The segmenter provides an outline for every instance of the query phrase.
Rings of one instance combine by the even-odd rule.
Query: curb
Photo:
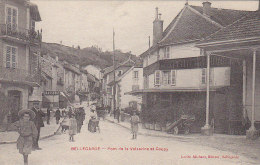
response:
[[[138,132],[138,135],[150,136],[155,137],[171,138],[172,138],[180,140],[191,139],[195,139],[197,138],[191,137],[180,136],[166,135],[155,135],[150,133],[146,133]],[[131,128],[125,126],[115,122],[109,119],[104,119],[107,121],[111,123],[113,123],[126,129],[131,130]]]
[[[43,140],[54,136],[57,135],[58,135],[58,133],[61,127],[61,125],[59,125],[59,126],[55,132],[49,135],[44,136],[39,138],[39,140]],[[16,141],[12,141],[10,142],[0,142],[0,145],[5,144],[14,144],[18,142]],[[65,119],[64,117],[62,121]]]

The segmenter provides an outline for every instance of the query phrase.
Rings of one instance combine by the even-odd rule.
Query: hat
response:
[[[32,110],[28,109],[22,109],[24,110],[20,110],[18,113],[18,116],[21,118],[24,114],[25,113],[29,113],[31,119],[34,119],[36,115]]]

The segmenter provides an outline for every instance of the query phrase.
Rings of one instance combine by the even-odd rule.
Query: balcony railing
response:
[[[29,73],[29,71],[21,69],[17,69],[10,68],[0,67],[0,80],[6,81],[8,82],[12,82],[30,84],[35,83],[39,84],[40,75],[38,73],[34,73],[34,74]]]
[[[6,24],[0,24],[0,36],[7,36],[11,37],[24,41],[34,43],[41,42],[42,35],[39,31],[37,32],[33,30],[30,30],[22,28],[15,28],[15,29],[11,27]]]

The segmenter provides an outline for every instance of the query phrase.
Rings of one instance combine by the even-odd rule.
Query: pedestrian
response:
[[[139,117],[137,116],[135,111],[133,111],[133,114],[130,119],[131,126],[131,130],[133,135],[132,139],[136,139],[137,138],[138,126],[139,121]]]
[[[69,108],[68,115],[70,119],[72,116],[72,108],[70,106]]]
[[[119,123],[120,115],[120,109],[118,107],[116,110],[116,118],[118,123]]]
[[[83,107],[80,107],[76,110],[75,115],[77,116],[75,116],[77,123],[77,133],[80,133],[81,129],[82,126],[85,119],[85,112]]]
[[[36,115],[32,110],[28,109],[23,109],[18,112],[18,115],[20,119],[11,125],[11,128],[15,128],[18,131],[19,135],[18,139],[17,140],[17,148],[19,151],[19,153],[23,155],[24,161],[24,165],[28,165],[28,155],[31,154],[32,149],[33,145],[33,141],[36,140],[38,133],[37,129],[35,125],[30,119],[32,120],[34,119]]]
[[[52,110],[52,105],[50,105],[47,109],[47,123],[49,126],[50,122],[50,114]]]
[[[43,119],[41,118],[45,117],[45,115],[39,107],[39,103],[34,103],[33,106],[32,110],[35,114],[35,119],[34,117],[33,121],[37,129],[38,133],[36,140],[34,142],[33,146],[33,150],[41,150],[41,148],[40,148],[38,143],[40,135],[40,128],[43,127],[44,127]]]
[[[59,108],[58,108],[55,113],[56,120],[56,124],[59,124],[59,122],[61,115]]]
[[[77,122],[75,118],[75,116],[76,115],[72,114],[70,119],[69,120],[69,141],[72,142],[70,141],[74,142],[74,135],[76,135],[77,131]]]

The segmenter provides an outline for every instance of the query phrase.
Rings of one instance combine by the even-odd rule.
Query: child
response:
[[[69,133],[70,137],[69,141],[75,142],[74,141],[74,135],[76,135],[77,131],[77,122],[75,118],[75,116],[76,115],[72,114],[70,119],[69,120]]]
[[[69,118],[65,118],[60,124],[62,129],[61,132],[61,133],[65,133],[67,131],[65,130],[69,130],[69,125],[70,119]]]
[[[37,129],[35,125],[31,120],[35,118],[35,114],[32,110],[26,109],[22,110],[21,109],[18,113],[20,120],[13,123],[11,127],[13,127],[17,129],[19,134],[19,138],[17,140],[17,148],[19,151],[19,153],[23,155],[24,161],[24,165],[28,165],[28,155],[31,153],[32,149],[33,142],[37,137],[38,133]]]
[[[132,139],[136,139],[137,138],[138,126],[139,121],[139,117],[137,116],[135,111],[133,111],[133,117],[132,115],[130,120],[131,124],[131,128],[133,136]]]

